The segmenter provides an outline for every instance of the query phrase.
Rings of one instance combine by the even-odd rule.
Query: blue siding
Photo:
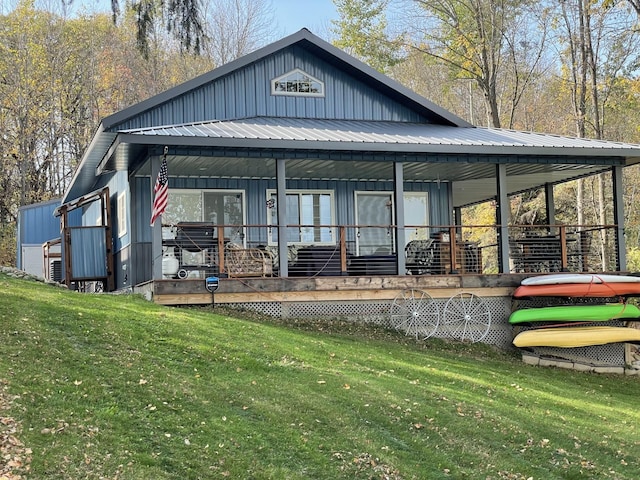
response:
[[[116,172],[111,178],[108,184],[111,199],[110,197],[114,252],[117,252],[130,243],[131,239],[131,222],[130,218],[131,212],[131,195],[129,190],[129,186],[127,172],[123,171],[121,172]],[[121,237],[119,237],[118,224],[119,226],[118,197],[122,192],[126,192],[126,205],[125,209],[127,217],[124,219],[126,226],[126,233]]]
[[[183,189],[199,189],[244,190],[246,195],[247,223],[251,225],[263,225],[267,223],[266,190],[276,188],[276,180],[261,180],[214,178],[170,178],[170,188]],[[383,191],[392,192],[394,188],[392,181],[360,181],[304,180],[287,180],[287,188],[294,190],[310,189],[315,190],[330,190],[335,192],[336,222],[341,225],[355,225],[355,191]],[[444,182],[439,184],[428,182],[405,183],[405,191],[425,191],[429,193],[430,221],[431,225],[448,225],[451,221],[448,197],[449,184]],[[139,201],[144,203],[144,197],[149,198],[149,193],[140,195]],[[149,185],[147,180],[146,190],[142,188],[136,190],[148,192]],[[150,209],[150,202],[146,201],[146,206],[142,210]],[[139,231],[149,230],[145,228]]]
[[[72,248],[71,253],[72,277],[76,279],[88,279],[103,278],[107,277],[106,258],[105,232],[103,227],[79,227],[70,229],[70,240],[72,245],[82,245],[84,248]]]
[[[299,46],[294,45],[275,54],[265,57],[246,67],[190,92],[180,96],[126,121],[114,128],[127,129],[205,121],[244,118],[259,116],[357,120],[425,122],[425,118],[414,111],[371,88],[352,76],[337,69]],[[270,84],[271,80],[288,72],[297,67],[325,83],[325,97],[310,97],[271,95]]]
[[[60,238],[60,219],[54,216],[55,209],[60,206],[60,199],[56,199],[48,202],[20,207],[18,217],[19,233],[18,233],[20,244],[40,244],[52,239]]]
[[[133,195],[135,198],[130,199],[131,205],[135,205],[137,215],[133,215],[133,222],[135,222],[135,230],[137,237],[134,241],[136,243],[142,242],[147,243],[151,243],[152,239],[152,229],[149,228],[149,222],[151,214],[151,186],[149,177],[134,177],[135,187],[133,190]],[[169,178],[169,184],[170,188],[175,188],[173,184],[173,179]]]
[[[54,216],[55,209],[60,206],[60,198],[46,202],[20,207],[18,212],[17,233],[17,237],[16,264],[19,268],[23,268],[22,259],[22,245],[39,245],[53,239],[60,238],[60,219]]]

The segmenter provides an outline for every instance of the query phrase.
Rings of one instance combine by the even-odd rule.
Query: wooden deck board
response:
[[[405,289],[416,289],[425,291],[434,298],[448,298],[458,293],[467,292],[486,297],[509,297],[521,279],[508,276],[472,276],[337,277],[297,278],[270,278],[220,279],[219,288],[214,294],[214,303],[222,304],[268,302],[286,303],[291,302],[342,302],[365,301],[392,301],[398,293]],[[204,279],[186,279],[184,280],[161,280],[153,282],[153,301],[159,304],[170,305],[199,305],[212,303],[212,294],[206,290]]]

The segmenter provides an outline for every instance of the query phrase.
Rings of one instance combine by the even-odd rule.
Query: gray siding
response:
[[[146,127],[208,121],[247,118],[258,116],[301,118],[336,119],[383,121],[426,122],[424,117],[366,85],[354,77],[337,69],[299,46],[294,45],[275,54],[266,57],[241,69],[147,111],[115,127],[113,131]],[[301,69],[325,83],[325,97],[271,96],[270,81],[296,68]]]

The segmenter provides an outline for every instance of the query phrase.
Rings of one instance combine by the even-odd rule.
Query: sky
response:
[[[284,29],[284,35],[292,34],[305,27],[317,34],[323,33],[322,30],[327,30],[331,25],[330,21],[339,18],[334,4],[332,0],[272,0],[272,3],[275,16],[280,28]]]

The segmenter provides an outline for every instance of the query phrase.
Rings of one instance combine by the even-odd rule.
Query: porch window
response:
[[[335,230],[333,192],[329,191],[287,191],[286,198],[287,225],[295,225],[287,228],[287,244],[325,244],[330,245],[336,243]],[[276,191],[267,191],[267,198],[270,212],[268,216],[269,225],[278,225]],[[278,244],[278,234],[277,229],[271,227],[269,237],[269,244]]]
[[[169,193],[167,210],[163,215],[163,224],[175,224],[181,222],[205,222],[225,226],[224,232],[225,238],[235,243],[243,244],[244,236],[243,225],[245,224],[244,217],[244,190],[177,190],[172,189]]]
[[[271,91],[272,95],[314,96],[320,97],[324,96],[324,83],[299,69],[295,69],[283,75],[272,80],[271,85]]]
[[[393,192],[379,192],[355,191],[356,213],[356,224],[363,226],[358,228],[356,242],[356,248],[359,255],[387,254],[395,251],[395,235],[390,226],[396,223]],[[405,246],[413,240],[430,238],[427,226],[429,222],[429,200],[427,192],[404,192],[403,200],[404,204]]]

